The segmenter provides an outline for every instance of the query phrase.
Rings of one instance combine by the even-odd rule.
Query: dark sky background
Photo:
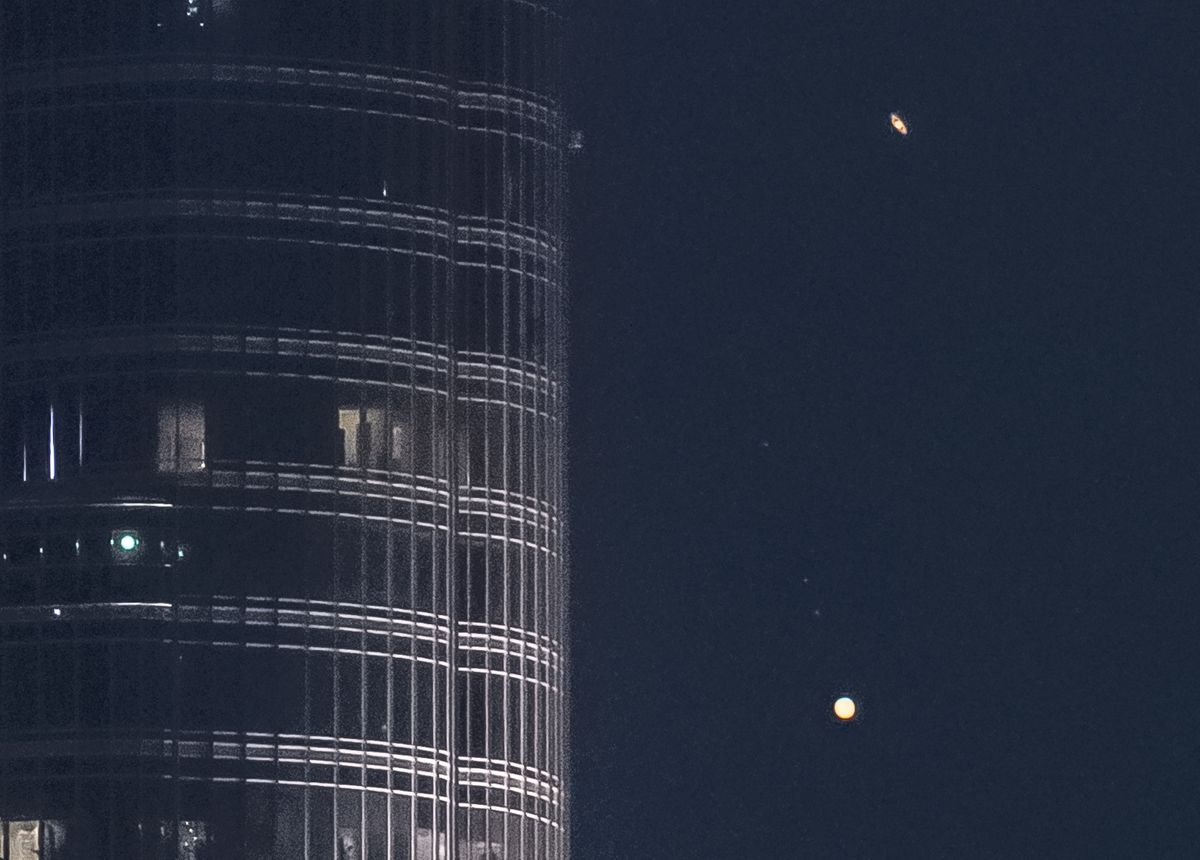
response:
[[[1195,857],[1200,840],[1200,718],[1196,529],[1200,520],[1197,301],[1198,165],[1197,12],[1190,3],[900,3],[575,0],[571,123],[586,134],[586,148],[572,163],[573,832],[576,858],[889,857]],[[829,705],[843,691],[861,701],[861,720],[835,725]],[[892,109],[906,116],[912,133],[903,139],[887,123]]]

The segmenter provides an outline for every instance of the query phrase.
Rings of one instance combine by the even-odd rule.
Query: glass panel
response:
[[[343,407],[338,409],[338,425],[342,442],[342,464],[348,466],[364,466],[370,468],[382,468],[388,449],[383,409],[376,407]]]
[[[9,857],[4,860],[39,860],[41,854],[40,821],[14,821],[7,824],[8,834]]]
[[[205,418],[203,404],[195,402],[173,403],[159,404],[157,446],[157,463],[159,472],[197,472],[205,469]]]
[[[342,455],[341,464],[348,466],[356,466],[360,465],[358,436],[359,416],[360,409],[356,408],[339,408],[338,424],[342,442]]]

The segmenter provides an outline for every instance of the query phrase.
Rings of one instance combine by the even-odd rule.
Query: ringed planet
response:
[[[898,113],[892,112],[890,115],[890,122],[893,128],[899,133],[905,137],[908,133],[908,127],[905,121]]]
[[[840,720],[844,721],[848,721],[853,719],[856,713],[856,703],[849,697],[844,696],[837,699],[834,703],[833,708],[835,716]]]

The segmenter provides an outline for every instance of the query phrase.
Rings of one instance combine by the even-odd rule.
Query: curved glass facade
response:
[[[565,830],[564,143],[559,84],[561,1],[489,0],[0,0],[0,754],[0,859],[275,858],[318,860],[566,858]]]

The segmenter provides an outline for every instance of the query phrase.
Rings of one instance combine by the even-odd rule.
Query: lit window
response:
[[[391,457],[394,466],[403,469],[411,469],[412,451],[411,434],[406,426],[402,424],[396,424],[392,426],[391,451]]]
[[[360,413],[359,408],[341,408],[339,412],[339,429],[342,442],[342,464],[348,466],[355,466],[359,465],[358,448],[358,432]]]
[[[418,828],[416,834],[416,860],[441,860],[446,857],[446,837],[444,833],[436,833],[436,854],[435,849],[435,834],[428,828]]]
[[[44,860],[58,856],[63,841],[63,829],[61,823],[54,821],[18,820],[16,821],[0,821],[0,860]]]
[[[197,472],[205,469],[205,416],[203,404],[192,402],[179,403],[165,403],[160,405],[158,419],[157,462],[159,472]]]
[[[41,853],[40,826],[40,821],[14,821],[6,823],[5,841],[9,850],[4,860],[38,860]]]
[[[498,842],[488,842],[481,840],[475,840],[470,843],[471,851],[470,857],[474,860],[500,860],[504,855],[504,846]]]
[[[342,466],[364,466],[372,468],[381,468],[385,450],[383,410],[378,408],[361,408],[347,407],[339,409],[339,429],[342,442]]]

